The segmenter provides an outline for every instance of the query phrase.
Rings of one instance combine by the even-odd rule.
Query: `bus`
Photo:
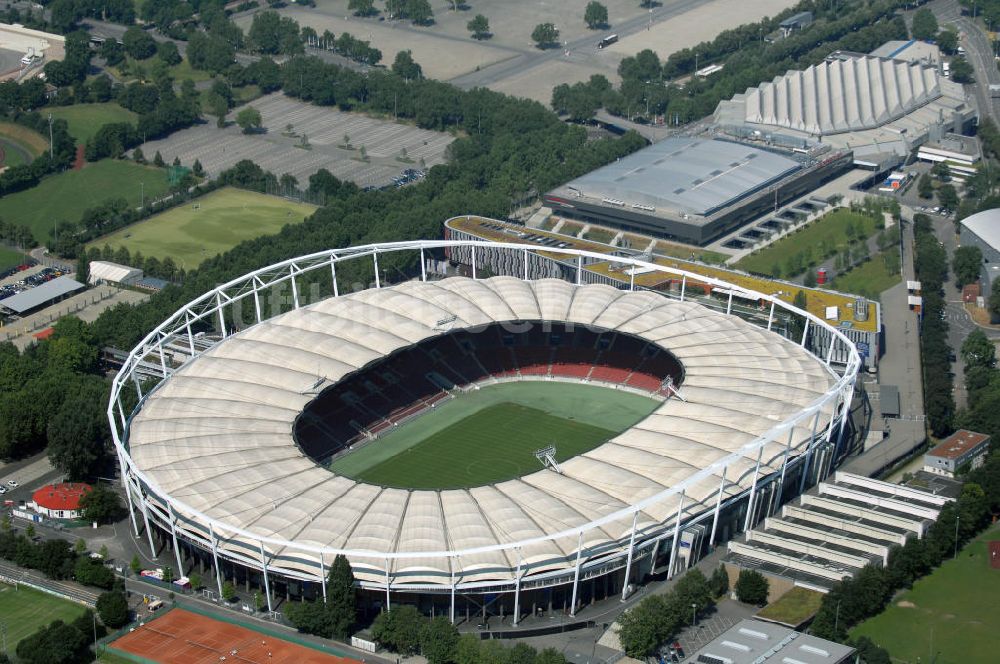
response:
[[[598,44],[598,48],[602,49],[613,44],[618,41],[618,34],[611,34],[602,39]]]

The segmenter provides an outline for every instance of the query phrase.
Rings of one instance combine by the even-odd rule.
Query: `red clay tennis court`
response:
[[[237,664],[259,663],[312,664],[361,664],[357,660],[339,657],[321,652],[236,625],[213,619],[180,609],[173,609],[109,644],[112,648],[163,664],[217,664],[222,661]]]

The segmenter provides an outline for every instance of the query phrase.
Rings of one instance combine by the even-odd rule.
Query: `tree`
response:
[[[406,15],[415,25],[431,25],[434,21],[432,9],[428,0],[406,0]]]
[[[459,634],[457,629],[445,616],[437,616],[425,624],[421,632],[420,642],[421,652],[430,664],[449,664],[453,659],[458,642]]]
[[[418,652],[420,645],[421,630],[423,617],[415,607],[408,605],[403,605],[381,613],[376,617],[371,627],[371,633],[374,640],[385,647],[397,653],[404,655],[412,655]]]
[[[374,0],[349,0],[348,9],[353,12],[354,15],[363,17],[372,16],[378,13],[378,11],[374,6]]]
[[[50,418],[47,429],[48,455],[53,465],[74,480],[85,479],[95,473],[104,460],[106,453],[106,443],[109,433],[107,420],[95,406],[106,393],[106,386],[102,382],[81,381],[79,389],[68,395],[61,405]],[[70,360],[75,364],[79,360]]]
[[[108,627],[113,629],[121,627],[128,623],[129,617],[129,608],[127,599],[124,592],[118,591],[108,591],[100,595],[96,603],[96,608],[102,623]]]
[[[251,106],[248,106],[240,111],[236,117],[236,122],[242,129],[244,134],[249,134],[260,130],[262,126],[262,118],[260,112]]]
[[[422,68],[413,58],[411,50],[398,51],[391,69],[392,71],[407,81],[423,79]]]
[[[608,14],[607,7],[596,0],[593,0],[587,4],[585,9],[584,20],[589,29],[599,29],[607,27],[608,23]]]
[[[925,173],[920,176],[917,185],[918,193],[921,198],[930,199],[934,196],[934,189],[932,180],[929,174]]]
[[[232,582],[228,581],[223,582],[221,591],[223,599],[227,602],[231,602],[236,596],[236,592],[235,587]]]
[[[200,160],[196,159],[192,166],[192,173],[197,177],[204,177],[204,170]]]
[[[279,180],[280,188],[284,195],[290,195],[295,192],[298,185],[298,180],[292,175],[288,173],[284,173]]]
[[[73,625],[57,620],[42,628],[20,641],[17,646],[16,651],[19,661],[25,664],[74,664],[93,661],[89,648],[90,639]]]
[[[115,579],[113,572],[100,561],[93,559],[88,556],[83,556],[76,559],[73,575],[77,582],[86,585],[93,586],[105,589],[112,589]]]
[[[980,328],[976,328],[968,335],[963,343],[960,351],[966,370],[976,367],[995,368],[996,364],[995,347]]]
[[[912,26],[912,34],[915,39],[926,40],[932,40],[937,34],[939,30],[938,23],[936,18],[931,10],[927,8],[921,8],[914,14]]]
[[[138,60],[144,60],[153,56],[157,51],[157,47],[156,43],[148,33],[137,27],[133,26],[128,28],[125,32],[122,38],[125,52],[129,55]]]
[[[355,578],[348,559],[342,555],[337,555],[331,566],[327,582],[327,609],[330,615],[332,631],[336,638],[345,639],[349,637],[354,628],[356,617],[356,595]]]
[[[956,285],[960,288],[967,284],[973,283],[979,280],[983,260],[982,253],[979,247],[970,245],[959,247],[954,251],[952,263],[952,270],[955,277]]]
[[[942,52],[948,55],[953,55],[956,53],[958,45],[958,36],[956,30],[947,28],[940,31],[937,36],[937,44]]]
[[[724,596],[729,590],[729,579],[728,574],[724,565],[720,564],[715,570],[709,580],[709,582],[713,595],[717,598]]]
[[[109,553],[106,545],[102,545],[98,552],[102,560],[108,560]]]
[[[942,182],[949,182],[951,178],[950,168],[947,162],[943,161],[935,163],[930,172]]]
[[[808,269],[805,274],[804,280],[803,282],[806,287],[812,288],[817,286],[817,278],[816,273],[813,269]]]
[[[975,79],[974,74],[974,70],[971,64],[963,58],[957,58],[952,60],[951,67],[951,77],[955,82],[965,84],[973,83]]]
[[[89,492],[81,497],[80,504],[81,515],[87,521],[101,523],[111,523],[118,519],[123,509],[118,493],[103,483],[99,483]]]
[[[202,578],[200,574],[196,572],[191,572],[188,576],[189,581],[191,585],[192,590],[199,590],[202,586]]]
[[[488,38],[491,35],[488,18],[481,14],[478,14],[467,23],[467,29],[471,32],[474,39],[480,40]]]
[[[666,614],[666,601],[662,595],[653,595],[644,599],[619,617],[619,635],[621,646],[628,656],[637,659],[644,659],[654,651],[669,635],[670,629],[664,618]]]
[[[169,584],[173,582],[175,578],[174,576],[174,572],[171,566],[165,566],[163,569],[163,581]]]
[[[165,163],[159,151],[157,150],[154,155],[153,164],[158,167],[164,167]]]
[[[79,555],[84,553],[87,551],[86,540],[80,538],[76,540],[74,547],[75,552]]]
[[[175,43],[171,41],[166,41],[158,43],[157,47],[157,57],[169,66],[179,65],[182,60],[181,56]]]
[[[536,43],[537,47],[542,49],[549,48],[558,44],[559,36],[559,32],[553,23],[543,23],[535,26],[531,36],[532,40]]]
[[[959,204],[959,198],[956,190],[954,186],[950,184],[944,184],[938,190],[938,199],[943,209],[953,211],[957,209]]]
[[[130,568],[134,575],[139,575],[142,569],[141,563],[138,557],[138,555],[134,555],[130,563]]]
[[[767,603],[768,598],[769,584],[766,578],[761,574],[754,570],[743,569],[740,572],[736,583],[734,587],[738,600],[745,603],[761,606]]]

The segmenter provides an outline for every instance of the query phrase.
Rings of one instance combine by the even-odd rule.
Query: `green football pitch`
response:
[[[84,613],[84,606],[20,585],[16,588],[0,582],[0,623],[6,626],[6,645],[9,653],[13,653],[20,641],[55,620],[70,622]]]
[[[998,661],[998,634],[1000,630],[1000,613],[997,609],[997,599],[1000,595],[1000,569],[991,568],[989,557],[989,541],[1000,540],[1000,526],[993,526],[963,548],[954,560],[947,560],[932,573],[916,581],[910,589],[896,596],[886,610],[850,631],[851,638],[866,636],[888,650],[894,662],[986,664]]]
[[[660,405],[659,401],[639,395],[591,385],[542,381],[523,381],[486,386],[437,405],[435,409],[370,443],[335,460],[330,466],[333,471],[362,481],[392,487],[415,489],[451,489],[486,485],[531,473],[542,468],[533,452],[553,444],[557,449],[556,459],[560,462],[593,449],[644,418]]]
[[[315,206],[294,202],[278,197],[226,187],[93,241],[90,246],[101,248],[106,244],[114,248],[125,246],[133,256],[137,252],[160,259],[171,257],[181,269],[189,270],[197,267],[206,259],[225,252],[243,241],[278,232],[286,224],[300,223],[315,210]]]

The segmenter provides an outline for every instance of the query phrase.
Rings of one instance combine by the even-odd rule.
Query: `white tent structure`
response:
[[[126,285],[133,285],[143,277],[143,270],[107,261],[90,261],[89,268],[88,284],[110,283]]]

